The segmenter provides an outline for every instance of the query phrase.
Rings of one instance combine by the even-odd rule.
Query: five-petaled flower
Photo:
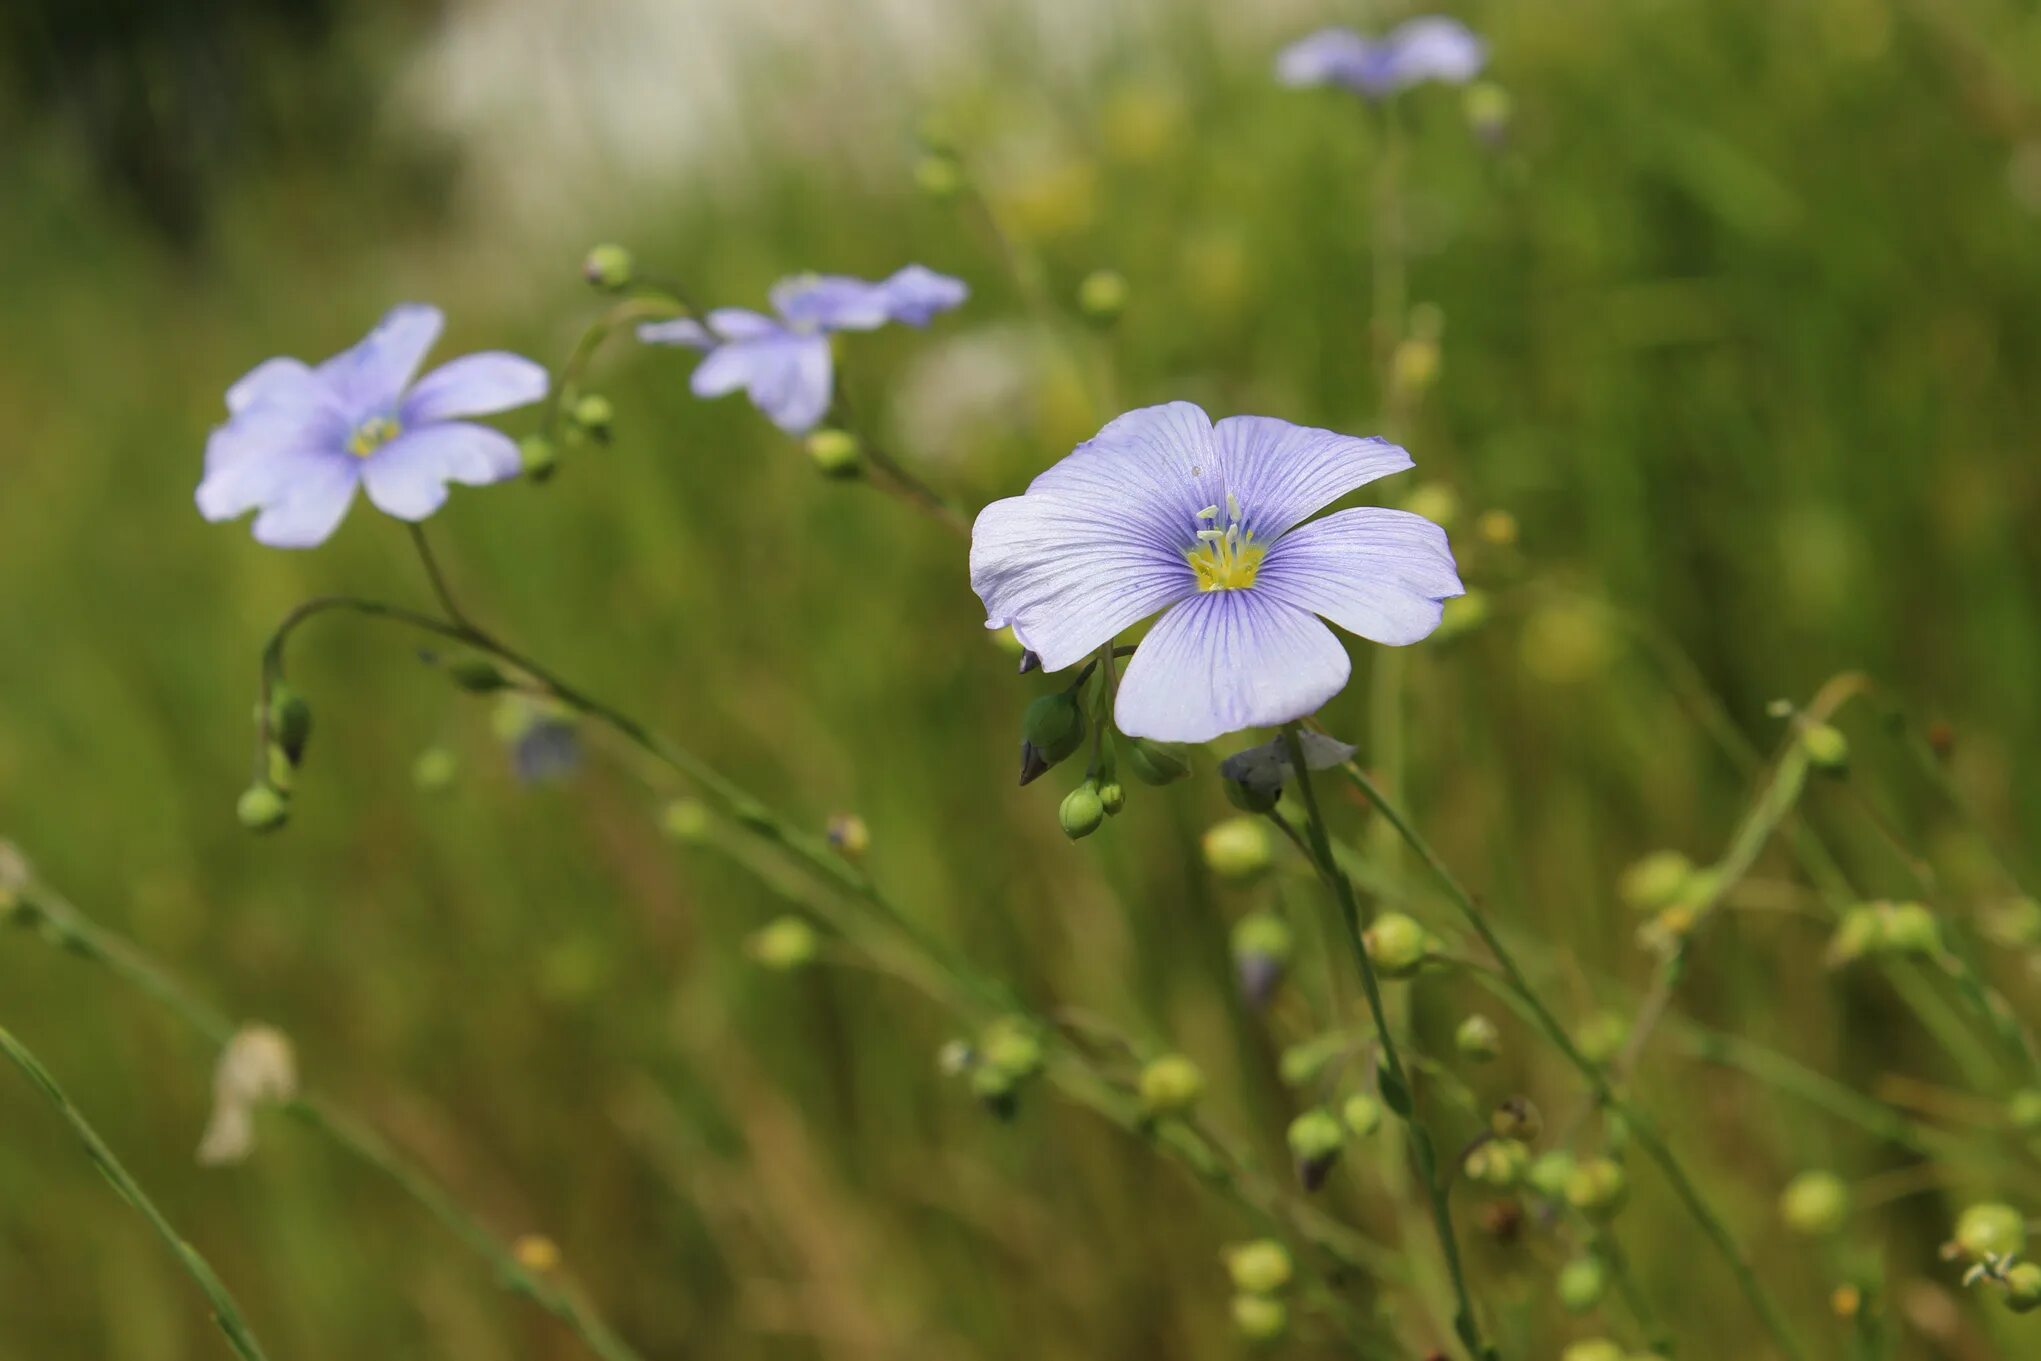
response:
[[[1479,73],[1487,56],[1484,42],[1459,21],[1441,15],[1410,19],[1379,39],[1371,39],[1349,29],[1328,28],[1307,36],[1284,49],[1277,59],[1277,78],[1289,86],[1339,85],[1377,100],[1429,79],[1462,85]]]
[[[478,486],[515,477],[521,468],[516,444],[502,432],[459,418],[500,413],[541,399],[549,386],[546,370],[533,361],[505,352],[481,352],[452,360],[413,382],[413,377],[442,329],[443,315],[430,305],[405,304],[394,307],[362,342],[315,367],[291,358],[268,359],[235,383],[225,395],[229,418],[210,435],[196,504],[206,519],[222,522],[255,509],[254,538],[281,548],[308,548],[326,541],[344,517],[359,485],[384,512],[407,521],[423,521],[445,502],[449,481]]]
[[[1024,495],[991,503],[978,516],[972,534],[971,579],[994,627],[1008,626],[1051,672],[1075,664],[1147,616],[1165,611],[1128,663],[1118,691],[1114,722],[1128,736],[1195,743],[1247,728],[1280,724],[1313,713],[1343,687],[1351,669],[1346,649],[1319,616],[1374,642],[1404,646],[1428,636],[1440,622],[1443,600],[1464,593],[1443,529],[1416,514],[1379,508],[1346,509],[1306,523],[1308,517],[1366,483],[1413,466],[1405,450],[1379,438],[1357,438],[1264,417],[1231,417],[1215,424],[1194,404],[1179,402],[1128,412],[1034,480]]]
[[[785,432],[798,435],[810,431],[825,418],[833,401],[833,365],[830,332],[874,329],[894,321],[924,327],[937,314],[963,304],[969,291],[961,281],[912,264],[876,283],[843,276],[802,275],[780,281],[769,294],[777,317],[739,308],[715,308],[702,320],[686,318],[640,325],[637,335],[645,342],[687,346],[708,352],[693,373],[691,385],[696,396],[715,397],[743,388],[755,406]]]

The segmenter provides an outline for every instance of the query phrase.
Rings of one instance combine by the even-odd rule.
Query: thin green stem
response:
[[[1436,1153],[1428,1130],[1416,1116],[1413,1090],[1385,1011],[1380,984],[1366,947],[1358,902],[1351,883],[1342,872],[1332,850],[1330,836],[1310,780],[1299,724],[1291,723],[1284,730],[1293,776],[1306,810],[1306,829],[1314,860],[1335,899],[1379,1039],[1385,1077],[1395,1090],[1385,1092],[1385,1102],[1404,1121],[1422,1186],[1430,1202],[1432,1215],[1456,1301],[1455,1330],[1471,1357],[1492,1359],[1495,1354],[1483,1341],[1467,1284],[1451,1219],[1447,1188],[1438,1175]]]
[[[214,1320],[236,1355],[247,1361],[267,1361],[234,1297],[201,1254],[177,1232],[40,1061],[8,1031],[0,1027],[0,1047],[60,1113],[113,1189],[145,1218],[210,1302]]]

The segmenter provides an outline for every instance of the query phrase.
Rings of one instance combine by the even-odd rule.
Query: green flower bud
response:
[[[1273,843],[1271,834],[1263,819],[1246,816],[1235,816],[1214,824],[1203,833],[1200,844],[1207,867],[1219,878],[1234,883],[1245,883],[1259,878],[1273,862]]]
[[[1849,742],[1841,731],[1825,723],[1807,725],[1799,734],[1800,747],[1814,768],[1838,775],[1847,769],[1849,757]]]
[[[1573,1259],[1562,1268],[1556,1279],[1556,1290],[1563,1307],[1571,1313],[1580,1314],[1593,1310],[1605,1295],[1609,1279],[1607,1265],[1599,1258],[1591,1255]]]
[[[814,961],[820,949],[820,939],[814,927],[802,917],[788,915],[777,918],[750,936],[746,943],[746,951],[755,962],[774,972],[793,972]]]
[[[1651,912],[1667,906],[1680,899],[1694,867],[1688,857],[1679,851],[1667,849],[1653,852],[1634,862],[1624,870],[1618,882],[1618,894],[1627,905],[1639,911]]]
[[[510,679],[489,659],[473,655],[455,659],[447,665],[446,670],[449,677],[458,688],[469,693],[481,694],[494,692],[509,687]]]
[[[1158,787],[1189,777],[1191,770],[1187,748],[1175,744],[1155,742],[1148,739],[1122,737],[1120,741],[1127,766],[1145,784]]]
[[[1362,936],[1368,956],[1382,976],[1393,979],[1405,978],[1416,972],[1424,960],[1428,946],[1428,934],[1415,919],[1400,913],[1391,912],[1378,915]]]
[[[1357,1137],[1366,1138],[1380,1128],[1383,1118],[1383,1108],[1379,1099],[1369,1094],[1358,1093],[1348,1097],[1342,1107],[1341,1116],[1348,1129]]]
[[[1939,925],[1933,913],[1925,906],[1915,901],[1890,904],[1883,913],[1883,934],[1886,947],[1898,953],[1908,955],[1930,955],[1938,953],[1942,947]]]
[[[451,787],[457,778],[459,767],[458,759],[454,752],[442,746],[431,746],[420,752],[413,762],[411,774],[414,787],[423,793],[434,794],[443,792]]]
[[[1569,1343],[1561,1352],[1561,1361],[1626,1361],[1626,1355],[1618,1343],[1602,1338],[1592,1338]]]
[[[1851,1198],[1847,1185],[1832,1172],[1816,1170],[1800,1174],[1787,1185],[1780,1198],[1780,1213],[1785,1223],[1795,1232],[1811,1236],[1829,1235],[1841,1228],[1849,1213]]]
[[[1274,1239],[1261,1239],[1231,1247],[1226,1253],[1226,1267],[1236,1289],[1247,1294],[1266,1296],[1278,1293],[1290,1283],[1293,1275],[1293,1261],[1284,1245]]]
[[[1627,1196],[1627,1177],[1621,1164],[1606,1156],[1579,1164],[1568,1179],[1565,1189],[1565,1198],[1570,1206],[1590,1219],[1600,1222],[1613,1218],[1620,1210]]]
[[[1535,1140],[1542,1131],[1542,1113],[1528,1098],[1518,1095],[1507,1098],[1490,1113],[1490,1128],[1495,1137],[1524,1140]]]
[[[1501,1051],[1500,1033],[1495,1023],[1485,1016],[1475,1013],[1464,1019],[1455,1032],[1455,1046],[1462,1056],[1477,1062],[1486,1062],[1497,1058]]]
[[[2006,1292],[2005,1300],[2008,1307],[2016,1313],[2026,1313],[2041,1307],[2041,1265],[2033,1262],[2019,1262],[2006,1269],[2002,1277]]]
[[[860,476],[863,469],[863,453],[861,443],[856,436],[844,430],[826,427],[810,433],[805,442],[806,450],[818,472],[831,479],[846,480]]]
[[[916,183],[922,192],[934,199],[945,200],[955,197],[964,187],[964,179],[961,166],[956,157],[946,152],[934,151],[922,156],[916,164],[914,174]]]
[[[610,400],[603,395],[591,393],[583,396],[575,404],[572,411],[573,422],[589,436],[599,443],[607,443],[613,433],[614,409]]]
[[[583,276],[590,285],[605,291],[618,291],[630,284],[634,274],[634,260],[630,251],[620,245],[604,243],[596,246],[585,257],[582,268]]]
[[[1587,1018],[1581,1025],[1574,1039],[1583,1056],[1596,1063],[1607,1063],[1619,1055],[1629,1040],[1629,1020],[1614,1011],[1601,1011]]]
[[[847,859],[854,862],[860,860],[868,850],[871,842],[871,834],[865,821],[855,814],[835,814],[830,817],[825,827],[825,837],[831,846]]]
[[[1478,137],[1492,145],[1501,141],[1506,134],[1511,120],[1513,101],[1507,90],[1493,82],[1481,81],[1468,85],[1463,97],[1463,109],[1471,129]]]
[[[1125,795],[1124,788],[1118,781],[1106,781],[1098,785],[1098,796],[1101,804],[1108,816],[1117,816],[1125,807]]]
[[[1315,1191],[1321,1186],[1340,1153],[1346,1137],[1346,1128],[1330,1111],[1319,1108],[1305,1112],[1294,1119],[1288,1128],[1286,1138],[1295,1163],[1300,1182],[1306,1191]]]
[[[1463,1162],[1463,1170],[1472,1180],[1497,1189],[1509,1189],[1521,1181],[1531,1162],[1530,1150],[1522,1142],[1512,1139],[1491,1139],[1474,1148]]]
[[[1231,932],[1231,951],[1242,993],[1251,1005],[1257,1008],[1266,1005],[1283,975],[1293,949],[1293,935],[1287,921],[1273,913],[1257,912],[1240,919]]]
[[[990,1113],[1002,1121],[1011,1119],[1018,1107],[1018,1082],[1012,1075],[988,1064],[980,1064],[970,1070],[969,1081],[973,1094]]]
[[[1110,325],[1122,315],[1128,303],[1130,291],[1127,281],[1120,272],[1102,268],[1086,276],[1079,286],[1078,295],[1079,308],[1087,319],[1101,326]]]
[[[1087,722],[1081,705],[1074,694],[1066,690],[1042,695],[1030,704],[1023,717],[1022,769],[1020,783],[1026,785],[1078,750],[1086,736]]]
[[[1573,1155],[1563,1150],[1552,1150],[1537,1156],[1526,1170],[1524,1181],[1534,1192],[1548,1200],[1558,1202],[1566,1199],[1567,1188],[1577,1168]]]
[[[697,843],[707,840],[712,828],[712,816],[706,805],[692,798],[678,798],[667,803],[660,813],[660,828],[663,834],[674,841],[684,843]]]
[[[281,750],[289,764],[294,767],[301,764],[312,729],[312,711],[304,697],[285,683],[277,682],[272,689],[270,705],[270,737]]]
[[[1059,822],[1065,834],[1073,841],[1082,839],[1092,834],[1102,825],[1107,813],[1095,783],[1088,780],[1071,791],[1061,802],[1058,812]]]
[[[279,743],[271,742],[265,749],[265,766],[267,783],[286,796],[294,792],[296,769]]]
[[[533,433],[524,437],[519,444],[520,463],[525,476],[536,482],[543,482],[549,479],[557,469],[557,451],[552,441],[543,434]]]
[[[2007,1119],[2016,1131],[2029,1134],[2041,1132],[2041,1090],[2029,1088],[2016,1091],[2007,1101]]]
[[[1962,1212],[1955,1223],[1954,1242],[1961,1252],[1976,1261],[2013,1256],[2025,1250],[2027,1237],[2024,1217],[2010,1205],[1994,1202],[1972,1204]]]
[[[1257,784],[1222,776],[1223,787],[1230,804],[1243,812],[1253,814],[1265,814],[1276,808],[1281,796],[1281,786]]]
[[[1246,1340],[1261,1343],[1272,1342],[1282,1337],[1288,1327],[1288,1311],[1284,1301],[1264,1295],[1242,1293],[1233,1297],[1231,1313],[1235,1329]]]
[[[252,832],[265,833],[281,828],[288,821],[289,807],[287,798],[274,787],[264,783],[250,785],[239,797],[236,807],[237,817],[243,827]]]
[[[1183,1114],[1193,1108],[1204,1092],[1205,1079],[1195,1063],[1182,1054],[1169,1054],[1153,1060],[1142,1069],[1138,1084],[1143,1107],[1149,1115],[1157,1117]]]
[[[978,1050],[983,1065],[1000,1071],[1017,1080],[1033,1076],[1041,1069],[1045,1057],[1040,1038],[1027,1023],[1014,1018],[1004,1018],[990,1024],[981,1035]]]

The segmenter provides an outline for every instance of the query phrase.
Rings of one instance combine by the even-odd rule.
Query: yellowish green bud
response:
[[[1394,979],[1407,977],[1416,972],[1427,954],[1429,937],[1422,925],[1408,915],[1391,912],[1378,915],[1364,933],[1364,942],[1369,958],[1383,976]]]
[[[288,799],[270,784],[256,783],[245,790],[237,800],[236,813],[241,825],[249,831],[261,833],[276,830],[287,822],[289,814]]]
[[[1824,723],[1813,723],[1803,728],[1799,735],[1799,742],[1810,763],[1817,768],[1832,773],[1840,773],[1846,770],[1850,752],[1848,740],[1839,729]]]
[[[1537,1139],[1543,1128],[1542,1115],[1537,1106],[1524,1096],[1518,1095],[1507,1098],[1490,1113],[1490,1130],[1497,1137],[1529,1141]]]
[[[1293,1276],[1293,1264],[1288,1250],[1278,1240],[1261,1239],[1228,1248],[1225,1265],[1236,1289],[1246,1293],[1266,1296],[1278,1293],[1289,1284]]]
[[[1288,1128],[1286,1138],[1302,1185],[1308,1192],[1320,1188],[1339,1155],[1346,1137],[1346,1127],[1329,1111],[1319,1108],[1305,1112],[1294,1119]]]
[[[660,813],[660,827],[663,834],[674,841],[684,843],[697,843],[706,840],[712,828],[712,816],[706,805],[692,798],[678,798],[667,803]]]
[[[2027,1238],[2025,1219],[2016,1209],[2004,1203],[1988,1202],[1970,1205],[1957,1218],[1953,1240],[1963,1254],[1976,1261],[2013,1256],[2025,1250]]]
[[[1493,1021],[1481,1014],[1473,1014],[1464,1019],[1455,1031],[1455,1046],[1462,1056],[1476,1062],[1486,1062],[1497,1058],[1501,1051],[1501,1039],[1499,1030]]]
[[[621,245],[606,243],[592,248],[583,260],[582,273],[589,284],[604,291],[618,291],[629,285],[634,277],[634,259],[630,251]]]
[[[747,938],[746,948],[751,958],[762,966],[776,972],[793,972],[814,961],[820,949],[820,939],[814,927],[802,917],[787,915],[774,920]]]
[[[863,452],[861,442],[854,434],[840,429],[824,428],[812,432],[805,441],[805,447],[816,469],[826,477],[842,480],[858,477],[863,471]]]
[[[612,435],[614,422],[614,406],[605,395],[591,393],[580,397],[573,406],[572,417],[575,425],[599,443],[606,443]]]
[[[1263,819],[1249,816],[1235,816],[1214,824],[1203,833],[1200,844],[1207,867],[1219,878],[1234,883],[1252,882],[1267,871],[1273,862],[1273,842],[1271,832]]]
[[[1584,1162],[1577,1166],[1566,1182],[1565,1196],[1568,1205],[1592,1220],[1603,1221],[1612,1218],[1618,1213],[1627,1197],[1627,1176],[1621,1164],[1606,1156]]]
[[[557,471],[558,458],[557,450],[552,441],[543,434],[533,433],[524,437],[519,444],[520,465],[525,476],[536,482],[545,482]]]
[[[1813,1236],[1830,1235],[1842,1227],[1849,1214],[1851,1199],[1848,1187],[1839,1177],[1828,1171],[1816,1170],[1800,1174],[1787,1185],[1780,1198],[1780,1214],[1787,1226],[1798,1233]]]
[[[1115,270],[1101,269],[1086,276],[1079,286],[1078,305],[1083,315],[1095,324],[1109,325],[1121,316],[1127,305],[1130,293],[1129,286],[1124,276]]]
[[[459,763],[456,754],[446,747],[435,745],[422,750],[414,760],[411,772],[414,787],[423,793],[434,794],[444,792],[454,784],[458,775]]]
[[[1045,1056],[1040,1038],[1026,1022],[1012,1018],[1004,1018],[989,1025],[980,1037],[978,1052],[983,1065],[1005,1073],[1016,1080],[1032,1076],[1041,1069]]]
[[[1618,1343],[1604,1338],[1578,1340],[1567,1345],[1561,1353],[1561,1361],[1626,1361],[1626,1354]]]
[[[2027,1313],[2041,1307],[2041,1265],[2033,1262],[2019,1262],[2007,1268],[2001,1277],[2006,1290],[2005,1300],[2008,1308],[2017,1313]]]
[[[1507,90],[1494,82],[1480,81],[1468,85],[1463,96],[1463,109],[1470,127],[1476,135],[1491,143],[1497,141],[1507,132],[1513,112],[1513,99]]]
[[[1106,811],[1097,786],[1093,781],[1087,780],[1068,793],[1059,806],[1058,819],[1064,833],[1073,841],[1082,839],[1094,833],[1105,821]]]
[[[1182,1054],[1169,1054],[1149,1062],[1140,1073],[1138,1086],[1143,1106],[1149,1115],[1158,1117],[1183,1114],[1193,1108],[1203,1094],[1205,1081],[1202,1073],[1195,1063]]]
[[[1625,904],[1639,911],[1656,911],[1681,899],[1694,868],[1688,857],[1679,851],[1667,849],[1653,852],[1634,862],[1624,870],[1618,882],[1618,893]]]
[[[835,814],[826,823],[825,836],[831,846],[847,859],[854,861],[861,860],[871,844],[871,834],[865,821],[855,814]]]
[[[1605,1295],[1609,1278],[1607,1265],[1599,1258],[1591,1255],[1572,1259],[1559,1272],[1556,1282],[1556,1290],[1563,1307],[1571,1313],[1585,1313],[1596,1307]]]
[[[972,1092],[988,1111],[1001,1120],[1010,1119],[1018,1106],[1018,1081],[1013,1075],[988,1064],[979,1064],[969,1070],[969,1082]]]
[[[1601,1011],[1590,1016],[1581,1025],[1575,1038],[1576,1044],[1583,1056],[1596,1063],[1607,1063],[1619,1055],[1628,1041],[1629,1021],[1624,1016],[1612,1011]]]
[[[1288,1328],[1288,1308],[1282,1300],[1265,1295],[1242,1293],[1232,1298],[1231,1313],[1235,1329],[1241,1337],[1252,1342],[1265,1343],[1280,1339]]]
[[[1512,1139],[1491,1139],[1474,1148],[1464,1160],[1463,1169],[1472,1180],[1497,1189],[1505,1189],[1515,1186],[1521,1181],[1531,1162],[1530,1150],[1522,1142]]]
[[[1256,912],[1240,919],[1231,932],[1230,944],[1238,979],[1244,995],[1252,1006],[1265,1006],[1282,977],[1294,947],[1293,933],[1286,920],[1271,912]]]
[[[1108,816],[1116,816],[1125,808],[1125,788],[1117,781],[1108,780],[1099,784],[1097,792],[1101,805]]]
[[[1341,1116],[1348,1129],[1357,1137],[1365,1138],[1371,1135],[1380,1128],[1383,1118],[1383,1108],[1379,1099],[1372,1095],[1357,1093],[1348,1097],[1342,1107]]]
[[[1555,1202],[1564,1201],[1567,1196],[1567,1189],[1577,1167],[1574,1156],[1564,1150],[1551,1150],[1536,1157],[1525,1172],[1525,1184],[1542,1197]]]

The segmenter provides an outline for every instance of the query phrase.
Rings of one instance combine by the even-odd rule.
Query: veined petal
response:
[[[1258,589],[1202,592],[1173,606],[1140,644],[1122,678],[1115,709],[1115,725],[1127,735],[1162,741],[1202,742],[1245,728],[1278,725],[1314,712],[1344,687],[1351,669],[1346,651],[1330,630],[1310,613]]]
[[[449,481],[481,486],[515,477],[521,469],[516,443],[498,430],[464,422],[446,422],[410,428],[361,462],[361,479],[372,502],[387,514],[409,521],[423,520],[445,503]]]
[[[1336,84],[1351,85],[1357,83],[1373,59],[1374,45],[1353,30],[1327,27],[1291,44],[1278,55],[1276,66],[1277,79],[1283,84],[1296,87]]]
[[[423,376],[402,399],[399,424],[408,427],[459,417],[494,414],[541,400],[546,394],[550,380],[547,371],[534,361],[506,352],[483,352],[457,358]]]
[[[271,547],[297,549],[316,547],[326,541],[343,520],[351,504],[361,474],[355,460],[343,453],[320,461],[292,483],[286,495],[267,504],[254,521],[253,536],[258,542]]]
[[[1426,16],[1409,20],[1390,32],[1383,45],[1388,49],[1387,76],[1397,89],[1432,79],[1459,84],[1472,80],[1481,70],[1486,60],[1486,43],[1462,23],[1446,16]]]
[[[1096,435],[1031,482],[1028,495],[1050,493],[1129,543],[1142,545],[1161,556],[1182,561],[1198,530],[1208,524],[1198,518],[1200,510],[1225,501],[1225,472],[1207,413],[1192,403],[1180,401],[1131,411],[1113,420]]]
[[[671,320],[641,323],[635,332],[641,342],[653,344],[680,345],[701,349],[713,348],[717,341],[701,322],[692,317],[682,317]]]
[[[1260,416],[1233,416],[1218,422],[1213,435],[1227,478],[1226,490],[1236,496],[1259,540],[1268,542],[1344,495],[1376,479],[1414,466],[1406,450],[1379,438],[1358,438]]]
[[[1272,546],[1250,594],[1264,594],[1315,613],[1364,638],[1388,645],[1405,645],[1427,637],[1439,624],[1444,600],[1465,593],[1444,531],[1436,524],[1410,512],[1375,508],[1359,508],[1336,513],[1298,528]]]
[[[782,280],[771,289],[770,299],[776,311],[791,325],[822,330],[871,330],[883,325],[892,318],[885,286],[846,276],[807,274]]]
[[[902,268],[879,285],[892,320],[916,326],[926,326],[937,314],[959,307],[968,299],[969,289],[962,281],[916,264]]]
[[[971,585],[986,606],[989,626],[1010,625],[1024,647],[1040,655],[1044,669],[1055,672],[1076,662],[1125,629],[1196,590],[1194,575],[1180,554],[1160,552],[1138,537],[1129,537],[1118,522],[1098,517],[1096,503],[1059,494],[1030,491],[1027,495],[994,502],[980,512],[973,526],[970,560]]]
[[[393,308],[359,344],[319,365],[317,371],[355,419],[392,411],[443,328],[443,315],[438,308],[421,304],[401,304]]]

